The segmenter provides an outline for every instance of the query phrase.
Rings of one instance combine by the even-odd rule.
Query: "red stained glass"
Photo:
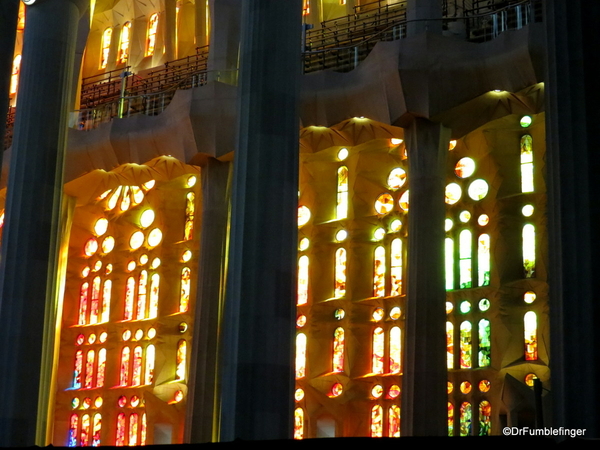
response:
[[[96,383],[96,387],[103,387],[104,385],[105,374],[106,360],[106,349],[100,349],[98,353],[98,361]]]
[[[132,386],[137,386],[141,384],[142,374],[142,350],[141,346],[134,347],[133,360]]]
[[[98,323],[99,307],[100,289],[101,281],[100,277],[96,277],[93,279],[92,286],[91,301],[90,316],[89,323],[94,324]]]
[[[90,444],[90,415],[86,414],[82,416],[81,427],[81,431],[79,445],[82,446],[89,446]]]
[[[80,292],[79,310],[78,321],[78,325],[83,325],[87,324],[87,318],[88,298],[89,284],[90,283],[86,282],[82,284]]]
[[[129,371],[130,347],[124,347],[121,354],[120,380],[119,383],[122,386],[127,386],[129,383]]]
[[[147,286],[148,276],[147,271],[143,270],[140,273],[138,285],[138,290],[136,316],[136,320],[141,320],[146,318],[146,306],[147,290]]]
[[[77,389],[81,388],[82,384],[83,357],[83,350],[77,350],[75,358],[74,368],[73,381],[73,389]]]
[[[133,307],[135,295],[135,280],[132,276],[127,279],[125,299],[125,303],[124,320],[129,320],[133,319]]]
[[[125,446],[126,428],[126,418],[124,413],[119,413],[117,417],[116,437],[115,444],[117,446]]]

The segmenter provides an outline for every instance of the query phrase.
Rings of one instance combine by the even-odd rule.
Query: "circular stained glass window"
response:
[[[153,328],[149,328],[147,332],[147,336],[149,339],[153,339],[156,335],[157,334],[156,329],[152,327]]]
[[[297,317],[296,326],[300,328],[305,326],[307,319],[305,315],[300,315]]]
[[[394,168],[390,173],[388,177],[388,181],[387,181],[389,188],[393,190],[397,190],[405,184],[407,176],[405,170],[401,168]]]
[[[464,301],[460,303],[460,312],[464,314],[469,313],[471,310],[471,305],[469,301]]]
[[[310,219],[311,215],[309,208],[305,206],[299,206],[298,211],[298,226],[300,227],[306,224],[307,224]]]
[[[532,216],[534,212],[534,208],[533,205],[528,204],[528,205],[523,206],[522,211],[523,216],[528,217]]]
[[[477,201],[483,199],[487,195],[488,191],[488,183],[481,179],[477,179],[471,183],[468,189],[468,193],[470,198]]]
[[[478,224],[481,226],[486,226],[489,222],[489,216],[485,214],[483,214],[478,217]]]
[[[101,218],[96,221],[96,222],[94,226],[94,230],[97,236],[101,236],[105,234],[108,228],[108,220],[105,218]]]
[[[107,333],[108,332],[104,331],[99,335],[99,343],[103,343],[106,342],[107,338]]]
[[[465,381],[460,384],[460,390],[463,394],[467,394],[471,392],[472,387],[470,382],[466,381]]]
[[[489,391],[491,387],[491,382],[488,380],[481,380],[478,385],[480,392],[484,393]]]
[[[393,208],[393,197],[388,193],[384,193],[379,196],[375,202],[375,209],[378,214],[388,214]]]
[[[102,267],[102,261],[99,260],[95,262],[94,265],[93,271],[95,272],[99,271]]]
[[[374,240],[379,241],[383,239],[385,237],[386,233],[384,229],[382,228],[377,228],[373,234]]]
[[[72,408],[75,409],[79,406],[80,402],[78,398],[73,398],[71,404]]]
[[[123,341],[128,341],[131,337],[131,331],[129,330],[125,330],[122,335]]]
[[[144,334],[144,333],[142,329],[137,329],[139,330],[136,330],[134,337],[135,340],[138,341],[142,339]]]
[[[340,308],[339,308],[334,311],[334,316],[337,320],[341,320],[345,317],[345,313],[344,309]]]
[[[453,304],[451,302],[447,301],[446,304],[446,313],[449,314],[453,311]]]
[[[456,147],[457,143],[457,140],[452,140],[450,141],[449,142],[449,148],[447,149],[452,150]]]
[[[463,223],[468,223],[471,218],[471,214],[470,212],[465,210],[466,211],[461,211],[461,213],[459,215],[459,220]]]
[[[102,406],[103,402],[103,401],[102,397],[98,396],[94,401],[94,405],[96,408],[100,408]]]
[[[301,239],[299,243],[299,250],[301,251],[305,251],[309,246],[309,239],[305,237]]]
[[[468,157],[465,157],[460,159],[457,163],[455,167],[455,171],[456,175],[460,178],[465,178],[469,177],[474,173],[475,169],[475,163],[473,159]]]
[[[76,338],[76,345],[82,345],[85,340],[85,336],[83,334],[79,334]]]
[[[139,264],[141,265],[145,265],[148,261],[148,259],[149,259],[147,254],[144,254],[140,256],[139,260]]]
[[[91,333],[88,338],[88,344],[93,344],[96,340],[96,334],[92,333]]]
[[[86,243],[84,247],[84,252],[87,257],[94,255],[97,252],[98,248],[98,243],[96,239],[94,238],[90,238]]]
[[[84,398],[82,406],[83,409],[89,409],[92,403],[92,402],[91,398],[87,397],[85,398]]]
[[[379,307],[375,309],[372,315],[372,317],[375,322],[378,322],[382,320],[384,316],[384,309],[380,307]]]
[[[532,291],[527,291],[524,295],[524,299],[525,303],[530,304],[534,302],[536,298],[536,294]]]
[[[294,396],[296,401],[301,401],[304,397],[304,393],[303,389],[299,388],[297,390],[296,388],[295,394]]]
[[[149,233],[148,240],[148,245],[151,247],[155,247],[161,243],[162,239],[162,232],[159,228],[155,228]]]
[[[348,149],[347,148],[343,148],[338,151],[337,157],[339,161],[343,161],[344,160],[348,157],[349,153]]]
[[[190,250],[186,250],[182,255],[181,260],[184,262],[189,262],[192,256],[192,252]]]
[[[81,274],[84,278],[88,276],[91,270],[89,266],[85,266],[81,273]]]
[[[112,263],[111,265],[110,263],[106,265],[105,270],[105,274],[108,275],[111,273],[112,273],[113,268]]]
[[[140,231],[135,231],[130,238],[130,243],[129,241],[130,248],[134,250],[139,249],[142,245],[144,241],[144,234]]]
[[[124,407],[127,403],[127,398],[124,396],[120,396],[118,399],[118,406],[120,407]]]
[[[140,225],[142,228],[146,228],[150,226],[154,222],[155,218],[155,214],[153,210],[151,209],[145,209],[140,216]]]
[[[347,231],[345,230],[340,230],[336,232],[335,239],[337,242],[341,242],[345,240],[347,237]]]
[[[196,184],[197,180],[196,176],[193,175],[189,177],[188,178],[186,182],[188,188],[190,188],[194,186]]]
[[[450,231],[452,228],[453,227],[453,223],[452,219],[448,218],[446,218],[445,221],[445,231]]]
[[[532,373],[528,373],[525,378],[525,382],[529,387],[533,387],[534,383],[534,379],[535,379],[539,378],[534,374]]]
[[[532,117],[528,115],[524,115],[520,120],[520,126],[524,128],[526,128],[530,126],[532,122]]]
[[[336,383],[332,386],[331,391],[329,397],[334,398],[340,396],[343,392],[343,387],[341,383]]]
[[[135,261],[132,260],[128,262],[127,267],[127,271],[130,272],[134,270],[136,268],[137,264]]]
[[[185,322],[181,322],[179,325],[179,330],[181,334],[185,333],[188,329],[188,324]]]
[[[456,183],[451,183],[446,186],[445,191],[445,203],[451,205],[457,203],[460,199],[462,195],[462,190],[460,186]]]
[[[396,320],[400,318],[401,314],[401,310],[400,307],[396,306],[392,308],[390,312],[390,317],[392,320]]]
[[[399,396],[401,391],[399,386],[394,384],[394,385],[391,386],[388,392],[388,396],[390,399],[394,399],[398,397]]]
[[[478,304],[480,311],[483,312],[487,311],[490,307],[490,303],[489,299],[485,298],[484,298],[480,300]]]
[[[448,394],[452,393],[453,389],[453,384],[451,382],[447,382],[447,392]]]
[[[109,253],[114,249],[115,245],[115,240],[112,236],[108,236],[103,240],[102,245],[102,252],[105,254]]]
[[[390,227],[390,231],[392,232],[396,232],[400,231],[402,226],[402,222],[398,219],[395,219],[391,222]]]
[[[409,210],[409,190],[406,190],[401,196],[399,200],[399,205],[402,210],[406,212]]]
[[[371,394],[374,399],[377,399],[381,397],[383,393],[383,388],[382,386],[377,384],[372,389]]]
[[[132,407],[137,407],[139,405],[140,401],[139,397],[136,395],[135,395],[131,397],[130,403]]]
[[[159,267],[161,263],[161,262],[160,258],[157,257],[153,259],[151,263],[151,269],[155,269]]]

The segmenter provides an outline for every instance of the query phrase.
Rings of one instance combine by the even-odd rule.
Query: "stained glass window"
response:
[[[86,364],[85,369],[84,388],[89,389],[93,387],[93,380],[95,360],[95,351],[90,349],[87,353]]]
[[[119,413],[117,417],[116,439],[115,444],[117,446],[125,446],[126,430],[126,417],[124,413]]]
[[[112,281],[107,279],[104,283],[102,293],[102,305],[101,322],[108,322],[110,317],[110,303],[111,297]]]
[[[127,63],[129,56],[129,52],[131,29],[131,22],[126,22],[123,26],[121,31],[119,47],[118,59],[118,63],[121,64]]]
[[[376,297],[380,297],[385,296],[385,251],[384,247],[380,246],[376,248],[374,255],[374,291],[373,295]]]
[[[146,445],[147,433],[147,418],[146,413],[143,413],[141,418],[140,431],[140,443],[141,447]]]
[[[303,333],[299,333],[296,337],[296,352],[295,365],[296,379],[303,378],[306,374],[306,335]]]
[[[102,423],[102,419],[101,414],[97,413],[96,413],[93,418],[93,424],[92,428],[93,432],[92,437],[92,446],[96,447],[100,445],[100,436]]]
[[[304,413],[302,408],[296,408],[294,412],[294,439],[298,440],[303,439],[304,435]]]
[[[400,407],[396,405],[392,405],[388,411],[388,437],[400,437]]]
[[[112,28],[108,28],[103,32],[102,39],[101,52],[100,69],[106,68],[108,61],[109,54],[112,34]]]
[[[304,255],[299,258],[298,265],[298,284],[297,305],[303,305],[307,303],[308,299],[308,278],[309,260],[308,256]]]
[[[74,365],[73,384],[73,389],[77,389],[81,388],[82,384],[83,359],[83,350],[77,350],[76,352]]]
[[[97,373],[96,378],[96,387],[103,387],[104,385],[105,374],[106,362],[106,349],[103,348],[98,351]]]
[[[403,278],[402,274],[403,268],[402,259],[402,241],[399,237],[391,242],[391,266],[390,270],[391,274],[391,296],[397,296],[402,294],[402,282]]]
[[[375,202],[375,209],[377,213],[382,215],[387,214],[392,211],[394,205],[394,201],[392,196],[388,193],[384,193],[379,196]]]
[[[101,280],[102,279],[98,276],[93,279],[92,283],[91,302],[89,323],[94,324],[98,323],[100,294]]]
[[[129,383],[129,369],[130,351],[130,347],[123,347],[121,354],[120,372],[119,381],[120,386],[127,386]]]
[[[21,54],[16,55],[13,61],[11,80],[10,87],[10,94],[16,94],[18,89],[19,76],[20,72],[21,58],[22,60]]]
[[[83,414],[81,421],[81,430],[80,435],[79,446],[90,446],[90,427],[91,427],[89,414]]]
[[[348,168],[345,166],[343,166],[338,169],[337,184],[337,192],[336,215],[336,219],[339,220],[347,218],[348,208]]]
[[[137,413],[132,413],[129,418],[129,429],[128,446],[136,446],[138,443],[138,421],[139,417]]]
[[[373,340],[372,363],[372,373],[378,374],[382,374],[384,371],[384,330],[380,327],[376,327],[373,333]]]
[[[446,186],[445,193],[445,202],[450,205],[457,203],[460,199],[462,194],[462,190],[460,186],[456,183],[451,183]]]
[[[463,289],[472,287],[472,281],[471,268],[472,260],[471,262],[472,253],[471,249],[472,245],[472,236],[470,230],[464,230],[460,232],[459,245],[459,269],[460,271],[459,276],[460,288]]]
[[[79,308],[78,323],[79,325],[83,325],[87,324],[87,317],[88,300],[89,284],[88,282],[84,282],[81,287],[80,294]]]
[[[189,192],[186,197],[185,223],[184,234],[184,240],[189,240],[193,238],[193,232],[195,212],[195,195],[193,192]]]
[[[525,360],[537,360],[538,356],[537,345],[537,317],[534,311],[530,311],[525,314],[524,319],[524,330],[525,352]]]
[[[141,384],[142,376],[142,361],[143,351],[141,346],[135,346],[133,354],[133,360],[132,383],[133,386],[137,386]]]
[[[144,378],[144,384],[147,385],[152,384],[154,375],[155,355],[155,345],[149,345],[146,349],[145,365]]]
[[[191,270],[187,267],[183,267],[181,274],[181,288],[179,308],[179,312],[187,312],[189,305],[190,298],[191,280]]]
[[[449,401],[447,405],[448,411],[448,436],[453,436],[454,434],[454,405],[450,402]]]
[[[371,414],[371,437],[382,437],[383,433],[383,410],[381,405],[377,405],[372,407]]]
[[[334,295],[336,298],[344,296],[346,291],[346,251],[343,247],[336,250],[335,257],[335,291]]]
[[[187,348],[187,344],[185,340],[180,340],[177,347],[176,364],[176,380],[184,380],[186,377],[186,370]]]
[[[486,367],[490,365],[491,361],[491,328],[490,321],[486,319],[481,319],[478,326],[479,330],[478,338],[479,342],[478,363],[480,367]]]
[[[146,310],[147,290],[148,272],[145,270],[140,271],[138,286],[137,304],[136,313],[136,319],[139,320],[146,318]]]
[[[460,409],[460,436],[467,436],[471,435],[472,413],[472,409],[471,404],[467,402],[462,402]]]
[[[490,284],[490,236],[487,234],[483,234],[479,236],[478,243],[478,282],[479,286],[486,286]]]
[[[533,158],[532,137],[529,135],[525,135],[521,137],[520,146],[521,177],[521,189],[523,193],[534,192],[534,177]]]
[[[472,367],[471,352],[472,354],[471,337],[471,331],[472,327],[470,322],[465,321],[460,324],[460,365],[462,369],[467,369]]]
[[[491,404],[485,400],[479,403],[479,436],[487,436],[491,434]]]
[[[389,361],[390,362],[389,369],[390,373],[395,374],[399,374],[401,371],[401,331],[399,327],[392,327],[389,333],[389,350],[390,354]]]
[[[446,329],[447,351],[447,369],[454,369],[454,340],[453,336],[454,332],[454,328],[452,323],[448,321],[446,324]]]
[[[145,56],[150,56],[154,54],[156,42],[156,38],[158,22],[158,15],[159,14],[155,13],[150,16],[148,23],[146,42],[146,47]]]
[[[407,176],[405,171],[401,168],[394,168],[390,173],[388,177],[388,185],[390,189],[395,190],[399,189],[405,184]]]
[[[159,290],[160,279],[160,275],[158,273],[154,273],[151,277],[150,298],[149,307],[149,311],[148,318],[156,318],[158,315]]]
[[[446,290],[450,290],[454,289],[454,243],[452,238],[446,238],[445,241],[445,280]]]
[[[67,443],[68,447],[73,447],[77,446],[77,438],[78,426],[79,418],[77,414],[72,414],[70,417],[70,421],[68,439]]]
[[[125,298],[125,303],[124,320],[129,320],[133,319],[133,313],[135,293],[135,285],[136,285],[134,277],[129,277],[127,280]]]
[[[526,278],[531,278],[535,276],[536,264],[536,244],[535,227],[530,224],[526,224],[523,228],[522,236],[523,242],[523,265]]]
[[[332,363],[332,372],[344,372],[344,355],[345,345],[344,328],[338,327],[334,332],[333,352]]]

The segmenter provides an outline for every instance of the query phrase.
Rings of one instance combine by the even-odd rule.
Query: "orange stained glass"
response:
[[[386,269],[385,262],[385,251],[384,247],[380,246],[376,248],[374,255],[374,279],[373,296],[378,297],[385,296],[385,273]]]
[[[135,293],[135,281],[134,277],[129,277],[127,280],[125,297],[125,301],[124,320],[129,320],[133,319],[133,312]]]
[[[108,322],[110,314],[110,303],[111,297],[112,281],[107,279],[104,283],[102,293],[102,303],[101,322]]]
[[[89,414],[83,414],[81,422],[81,430],[80,435],[79,446],[90,446],[90,418]]]
[[[183,267],[181,274],[181,288],[179,308],[179,312],[187,312],[189,307],[190,295],[190,286],[191,270],[187,267]]]
[[[304,413],[302,408],[296,408],[294,412],[294,439],[298,440],[303,439],[304,435]]]
[[[98,414],[95,414],[93,418],[92,435],[92,446],[96,446],[94,447],[100,446],[101,441],[100,438],[101,429],[102,423],[102,419],[101,414],[97,413]]]
[[[295,369],[295,374],[297,380],[306,376],[306,344],[307,339],[305,333],[299,333],[296,337],[296,346]]]
[[[388,437],[400,437],[400,406],[394,405],[389,408],[388,413]]]
[[[119,47],[119,51],[117,61],[120,64],[126,63],[129,57],[130,36],[131,32],[131,22],[126,22],[123,26],[121,31]]]
[[[127,211],[131,205],[130,190],[130,186],[124,186],[123,191],[123,195],[121,201],[120,207],[121,211]]]
[[[119,186],[114,190],[113,190],[109,197],[107,201],[107,209],[110,210],[114,209],[116,207],[118,200],[123,188],[123,186]]]
[[[10,95],[16,94],[18,89],[19,76],[20,72],[21,60],[22,58],[20,54],[16,55],[13,61],[11,80],[10,87],[10,92],[9,90]]]
[[[141,447],[146,445],[147,435],[147,418],[146,413],[143,413],[141,418],[140,429],[140,443]]]
[[[120,370],[119,385],[121,386],[127,386],[129,383],[129,369],[130,351],[130,347],[123,347],[121,354],[121,359]]]
[[[82,384],[83,359],[83,350],[77,350],[75,357],[74,365],[73,382],[73,389],[77,389],[81,388]]]
[[[147,290],[148,274],[146,270],[142,270],[140,273],[138,284],[137,306],[136,311],[136,320],[146,319],[146,310]]]
[[[303,0],[303,15],[309,15],[310,13],[310,0]]]
[[[103,387],[105,378],[106,358],[106,349],[103,348],[98,351],[97,373],[96,378],[96,387]]]
[[[390,329],[389,338],[389,346],[390,350],[389,365],[389,369],[390,373],[395,374],[399,374],[401,371],[401,331],[399,327],[394,327]]]
[[[454,342],[453,336],[454,332],[454,328],[452,323],[448,321],[446,324],[446,329],[447,351],[447,369],[454,369]]]
[[[186,196],[185,224],[184,231],[184,240],[190,240],[193,238],[193,234],[195,211],[195,195],[193,192],[189,192]]]
[[[460,436],[467,436],[471,435],[472,413],[472,409],[471,404],[467,402],[462,402],[460,409],[460,414],[459,418],[460,424]]]
[[[344,355],[345,345],[344,328],[338,327],[334,332],[333,352],[332,363],[332,372],[344,372]]]
[[[94,324],[98,323],[99,309],[100,292],[101,280],[99,276],[98,276],[93,279],[92,283],[91,302],[90,314],[89,323]]]
[[[308,299],[308,278],[309,260],[308,256],[304,255],[299,258],[298,265],[298,284],[297,305],[303,305],[307,303]]]
[[[491,434],[491,404],[485,400],[479,403],[479,436],[487,436]]]
[[[343,166],[338,169],[337,186],[336,218],[338,220],[347,218],[348,210],[348,167]]]
[[[87,354],[86,361],[85,375],[84,382],[84,388],[88,389],[93,387],[93,380],[95,357],[95,350],[89,350]]]
[[[138,421],[139,417],[137,413],[132,413],[129,418],[129,427],[128,446],[138,446]]]
[[[176,362],[176,380],[184,380],[186,376],[186,364],[187,348],[187,344],[185,340],[180,340],[177,347]]]
[[[72,414],[70,417],[70,421],[68,439],[67,446],[69,447],[73,447],[77,446],[77,438],[78,426],[79,418],[77,414]]]
[[[146,42],[146,49],[145,56],[150,56],[154,54],[156,42],[156,38],[158,22],[158,15],[159,14],[155,13],[150,16],[148,23]]]
[[[125,446],[126,430],[126,417],[124,413],[119,413],[117,417],[116,435],[115,446]]]
[[[402,294],[402,272],[403,268],[402,259],[402,240],[399,238],[392,240],[391,247],[391,296],[397,296]]]
[[[380,327],[376,327],[373,333],[373,339],[372,362],[372,373],[379,374],[384,373],[384,330]]]
[[[538,360],[537,335],[537,317],[534,311],[530,311],[525,314],[524,319],[524,331],[525,353],[525,360]]]
[[[454,406],[452,403],[448,402],[448,436],[453,436],[454,434]]]
[[[155,273],[151,277],[150,296],[149,309],[148,318],[156,318],[158,315],[159,290],[160,278],[160,274]]]
[[[132,385],[134,386],[138,386],[141,384],[142,376],[142,363],[143,351],[141,346],[135,346],[133,354],[133,358]]]
[[[87,317],[88,300],[89,284],[88,282],[84,282],[81,287],[80,292],[79,308],[78,321],[78,325],[87,325]]]
[[[346,290],[346,251],[343,247],[336,250],[335,257],[335,274],[334,295],[336,298],[345,296]]]
[[[110,46],[112,34],[112,28],[107,28],[103,33],[102,37],[101,48],[101,52],[100,69],[106,68],[110,51]]]
[[[370,426],[371,430],[370,437],[383,437],[383,413],[382,406],[377,405],[372,408],[371,413],[371,417]]]
[[[144,384],[147,385],[152,384],[154,376],[155,354],[155,345],[149,345],[146,349],[145,365],[144,380]]]

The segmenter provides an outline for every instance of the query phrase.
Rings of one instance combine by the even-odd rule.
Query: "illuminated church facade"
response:
[[[4,3],[3,20],[11,26],[14,47],[0,87],[9,107],[2,178],[2,260],[0,264],[0,391],[8,406],[0,414],[0,445],[121,446],[279,438],[499,435],[506,426],[587,428],[591,436],[598,436],[595,369],[580,362],[599,359],[580,342],[593,342],[595,317],[592,230],[597,213],[591,184],[594,159],[588,137],[594,113],[575,89],[588,87],[584,63],[596,37],[574,33],[573,23],[591,23],[599,6],[569,8],[562,1],[493,1],[301,0],[284,5],[265,0],[247,6],[236,0],[42,0]],[[590,165],[589,173],[575,171],[578,159]],[[590,113],[587,119],[573,117],[577,107]]]

